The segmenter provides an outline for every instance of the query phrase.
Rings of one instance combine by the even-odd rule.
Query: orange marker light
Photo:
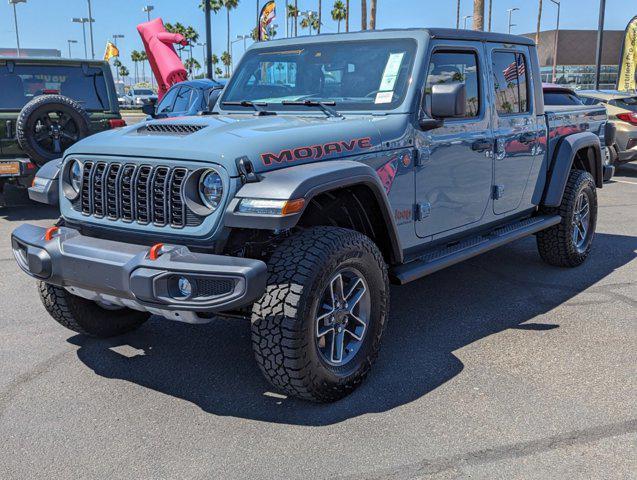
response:
[[[161,254],[161,249],[162,249],[164,245],[163,243],[159,243],[152,246],[149,252],[149,259],[153,261],[157,260]]]
[[[298,213],[302,211],[304,207],[305,201],[302,197],[299,199],[291,200],[287,201],[282,209],[281,214],[284,215],[288,215]]]
[[[58,232],[59,228],[60,227],[54,226],[47,229],[44,237],[45,241],[49,241],[52,240],[54,235]]]

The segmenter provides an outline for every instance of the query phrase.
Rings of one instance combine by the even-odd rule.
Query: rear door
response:
[[[467,225],[478,224],[483,217],[490,201],[493,170],[493,136],[491,128],[491,111],[487,95],[488,88],[487,65],[484,61],[484,48],[481,42],[454,42],[450,44],[442,40],[434,40],[426,74],[424,111],[428,111],[428,96],[433,85],[463,83],[466,89],[466,114],[464,118],[446,119],[443,126],[429,131],[418,131],[416,142],[419,149],[420,166],[416,175],[416,199],[419,211],[420,221],[416,222],[416,234],[421,237],[427,237],[459,228]]]
[[[486,45],[492,66],[491,92],[494,100],[493,119],[493,127],[495,139],[494,166],[493,210],[495,214],[503,214],[519,208],[535,159],[542,153],[538,147],[539,133],[534,107],[533,91],[530,80],[530,66],[527,47],[519,45],[507,45],[494,43]]]

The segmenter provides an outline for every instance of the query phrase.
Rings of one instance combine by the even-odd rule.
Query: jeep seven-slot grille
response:
[[[202,218],[187,209],[183,198],[182,187],[187,177],[188,169],[180,167],[156,166],[86,161],[83,168],[81,191],[76,206],[84,215],[143,224],[152,224],[160,227],[169,226],[173,227],[196,226],[201,224]]]

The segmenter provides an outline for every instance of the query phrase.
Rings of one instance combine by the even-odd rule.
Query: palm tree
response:
[[[321,26],[322,22],[322,0],[318,0],[318,24],[317,33],[320,35]]]
[[[191,57],[184,62],[184,66],[185,66],[189,73],[189,76],[192,76],[193,72],[193,70],[198,72],[201,68],[201,66],[195,58]]]
[[[138,51],[134,50],[131,53],[131,60],[134,64],[135,74],[135,82],[137,82],[139,77],[138,76],[138,63],[140,60],[140,54]]]
[[[543,4],[542,0],[539,0],[539,7],[538,12],[537,27],[535,40],[538,50],[539,48],[540,40],[541,20]]]
[[[361,30],[366,30],[367,28],[367,1],[365,0],[361,0]]]
[[[298,8],[294,5],[290,4],[288,4],[287,11],[287,20],[288,24],[291,24],[291,22],[294,22],[294,27],[290,29],[294,34],[296,37],[296,29],[295,29],[297,21],[299,14]]]
[[[165,23],[164,27],[168,32],[172,33],[176,33],[180,34],[185,37],[186,35],[186,28],[182,23],[178,22],[174,24],[174,25],[170,23]],[[182,58],[182,51],[185,47],[181,46],[177,48],[180,59]]]
[[[346,0],[346,20],[345,18],[346,24],[346,32],[349,32],[349,23],[350,5],[350,0]]]
[[[139,60],[142,64],[142,76],[144,82],[145,80],[145,62],[149,60],[148,59],[147,54],[145,50],[139,52]]]
[[[209,6],[210,4],[210,9],[212,13],[216,14],[220,11],[223,6],[222,0],[208,0]],[[207,0],[201,0],[199,7],[200,9],[205,10],[205,1]],[[212,45],[211,48],[212,50]]]
[[[332,19],[338,22],[338,31],[340,34],[340,29],[341,21],[345,19],[347,15],[346,8],[342,1],[343,0],[336,0],[334,3],[333,8],[331,12]]]
[[[192,57],[192,53],[193,45],[197,42],[199,38],[199,34],[197,32],[193,27],[189,26],[185,29],[185,31],[184,35],[189,44],[189,51],[190,49],[189,55],[191,59]]]
[[[219,77],[223,75],[223,72],[221,68],[220,67],[216,67],[214,72],[217,77]]]
[[[484,29],[484,19],[485,5],[484,0],[474,0],[473,26],[474,30],[483,31]]]
[[[227,18],[227,48],[226,52],[231,52],[230,27],[230,11],[238,7],[239,0],[219,0],[220,2],[226,10]]]
[[[229,69],[232,62],[232,58],[229,52],[228,51],[224,51],[221,56],[221,61],[226,68],[226,77],[229,78],[230,74],[230,73]]]
[[[118,75],[122,77],[124,80],[124,84],[125,82],[126,77],[128,77],[130,73],[127,67],[123,65],[121,65],[118,70]]]
[[[309,35],[312,36],[312,30],[318,30],[319,26],[319,22],[317,14],[314,12],[309,13],[311,14],[306,14],[301,22],[301,28],[309,28]]]
[[[113,62],[113,65],[115,68],[117,79],[118,83],[119,81],[119,77],[120,67],[122,67],[122,64],[118,57],[117,56]]]
[[[370,5],[370,28],[371,30],[375,30],[376,26],[376,20],[377,4],[377,0],[371,0]]]

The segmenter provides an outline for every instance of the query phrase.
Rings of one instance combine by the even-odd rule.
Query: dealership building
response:
[[[560,30],[558,36],[556,82],[560,84],[567,84],[579,89],[592,89],[595,85],[597,30]],[[615,89],[618,76],[621,49],[624,39],[625,32],[616,30],[606,30],[603,39],[602,65],[600,79],[600,89]],[[552,82],[552,75],[555,47],[555,30],[541,31],[538,52],[543,82]],[[535,40],[535,32],[522,35]]]

